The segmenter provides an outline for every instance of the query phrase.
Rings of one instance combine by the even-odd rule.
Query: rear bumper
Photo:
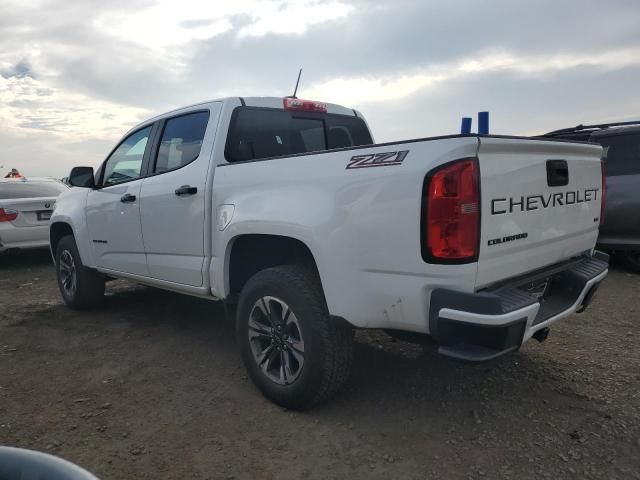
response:
[[[16,227],[8,223],[0,227],[0,252],[11,249],[23,249],[45,247],[49,246],[49,226]]]
[[[591,301],[598,286],[608,272],[608,255],[598,252],[591,256],[586,256],[542,270],[485,291],[470,294],[446,289],[437,289],[432,292],[429,315],[430,333],[439,345],[439,353],[459,359],[477,362],[489,360],[517,349],[537,332],[546,328],[562,318],[585,309]]]

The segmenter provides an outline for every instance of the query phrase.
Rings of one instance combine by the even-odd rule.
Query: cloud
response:
[[[49,87],[41,81],[28,76],[12,76],[7,78],[0,77],[0,105],[4,105],[0,112],[0,123],[5,131],[15,131],[25,129],[43,130],[57,134],[68,139],[82,139],[103,136],[112,137],[121,131],[121,124],[136,123],[149,112],[139,108],[106,102],[78,94]]]
[[[33,76],[30,65],[24,61],[20,61],[14,65],[0,71],[0,76],[6,79],[14,77],[17,78],[23,78],[29,76]]]
[[[263,36],[270,33],[283,34],[303,34],[310,26],[347,16],[354,7],[335,0],[324,2],[313,0],[284,1],[280,0],[256,0],[216,1],[184,0],[177,2],[170,0],[160,0],[136,10],[111,11],[103,15],[98,15],[92,24],[97,28],[107,32],[118,38],[128,38],[149,48],[158,50],[177,45],[183,45],[193,40],[208,40],[233,29],[232,19],[244,16],[248,21],[234,33],[237,37],[250,36]]]
[[[619,70],[601,71],[585,66],[559,72],[546,78],[530,77],[515,72],[486,71],[470,77],[459,77],[416,92],[409,96],[387,102],[368,102],[361,106],[373,131],[375,140],[381,142],[409,138],[417,138],[458,133],[462,116],[473,117],[473,131],[477,131],[477,112],[490,110],[490,132],[511,135],[537,135],[559,128],[567,127],[587,122],[594,123],[614,121],[637,120],[637,113],[640,109],[640,97],[629,96],[640,73],[640,64]],[[606,84],[606,95],[602,89]],[[590,101],[595,98],[603,101]]]
[[[239,36],[263,36],[271,33],[278,34],[302,34],[311,26],[346,17],[353,11],[353,7],[342,2],[336,1],[325,2],[309,1],[300,1],[296,2],[260,2],[261,11],[255,13],[251,16],[253,21],[239,30]]]
[[[638,110],[630,75],[636,75],[640,56],[640,5],[634,0],[618,0],[613,8],[604,1],[584,0],[579,4],[547,0],[525,3],[508,0],[478,1],[360,0],[244,0],[226,1],[112,0],[108,2],[53,0],[0,0],[0,128],[11,147],[0,150],[0,164],[14,161],[8,152],[39,146],[48,153],[29,163],[41,175],[82,158],[98,159],[94,146],[112,145],[127,128],[154,113],[201,100],[229,95],[290,95],[299,66],[305,67],[299,95],[361,108],[379,140],[452,132],[462,114],[471,114],[479,108],[492,110],[494,127],[506,133],[535,132],[578,122],[632,117]],[[582,90],[575,85],[589,85],[594,91]]]
[[[386,102],[409,96],[421,90],[431,88],[438,84],[458,79],[471,78],[479,74],[489,73],[493,74],[516,75],[541,80],[578,68],[588,67],[597,72],[603,72],[617,70],[632,66],[640,66],[640,46],[633,48],[596,52],[585,54],[579,52],[550,55],[518,55],[505,51],[480,53],[474,57],[464,58],[449,63],[429,65],[420,70],[408,75],[398,74],[390,74],[383,76],[337,78],[324,83],[313,85],[306,91],[309,96],[340,104],[348,104],[356,106],[369,102]]]
[[[97,167],[113,146],[111,141],[98,138],[76,141],[68,141],[61,139],[58,135],[41,130],[21,130],[8,132],[0,129],[0,142],[3,146],[0,158],[0,167],[4,167],[0,174],[11,168],[17,168],[24,174],[28,176],[53,176],[60,178],[67,176],[72,166],[81,165],[88,165]]]

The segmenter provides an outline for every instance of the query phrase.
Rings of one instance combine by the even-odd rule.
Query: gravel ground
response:
[[[518,352],[481,366],[456,363],[420,347],[394,340],[379,332],[358,332],[354,374],[349,389],[331,402],[304,414],[284,410],[266,401],[247,378],[220,305],[118,281],[109,284],[106,304],[100,311],[80,313],[69,310],[61,302],[47,251],[0,259],[0,444],[43,450],[78,463],[103,479],[379,478],[436,479],[640,479],[640,298],[640,278],[617,270],[610,274],[589,311],[558,323],[545,343],[530,342]]]

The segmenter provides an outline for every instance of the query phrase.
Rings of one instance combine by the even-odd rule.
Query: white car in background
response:
[[[63,192],[69,189],[66,185],[54,179],[46,178],[22,178],[18,179],[0,179],[0,252],[11,250],[45,247],[49,246],[49,227],[51,215],[55,206],[56,198]]]

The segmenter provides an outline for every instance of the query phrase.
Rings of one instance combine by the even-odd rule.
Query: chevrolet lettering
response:
[[[517,197],[491,199],[491,211],[492,215],[499,215],[508,213],[529,211],[583,203],[585,202],[598,201],[598,193],[601,188],[592,188],[583,190],[561,192],[549,193],[545,195],[541,194]]]

